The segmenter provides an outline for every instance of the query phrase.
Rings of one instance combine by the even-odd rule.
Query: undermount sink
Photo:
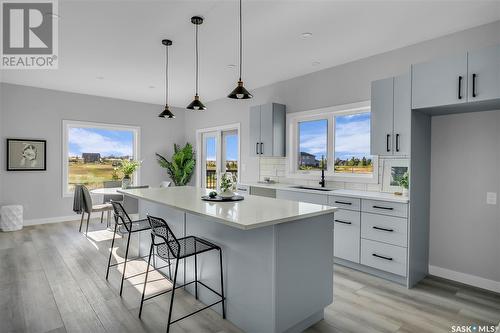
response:
[[[309,190],[324,191],[332,191],[332,189],[319,187],[305,186],[293,186],[293,188]]]

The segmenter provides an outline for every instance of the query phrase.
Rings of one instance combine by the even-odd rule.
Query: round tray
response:
[[[230,197],[223,197],[217,196],[213,198],[211,198],[207,195],[208,196],[202,196],[201,199],[205,201],[220,202],[224,202],[239,201],[244,200],[244,197],[239,195],[237,195]]]

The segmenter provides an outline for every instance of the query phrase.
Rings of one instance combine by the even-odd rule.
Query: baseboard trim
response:
[[[54,217],[35,219],[30,219],[24,220],[23,226],[28,226],[44,224],[58,223],[72,221],[80,220],[81,219],[81,215],[73,214],[75,215],[66,216]],[[91,217],[92,218],[100,218],[101,214],[102,213],[93,213]],[[106,219],[106,215],[105,213],[104,219]],[[86,214],[85,217],[86,219]]]
[[[436,266],[429,265],[429,274],[458,282],[480,288],[492,291],[500,294],[500,281],[496,281],[469,274],[459,272]]]

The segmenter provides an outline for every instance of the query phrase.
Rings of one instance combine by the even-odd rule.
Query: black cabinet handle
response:
[[[257,141],[256,146],[256,154],[259,154],[259,144]]]
[[[386,260],[391,261],[393,260],[393,258],[379,255],[374,253],[372,253],[372,256]]]
[[[394,208],[390,207],[377,206],[375,205],[371,207],[378,209],[390,210],[394,210]]]
[[[334,202],[337,203],[347,205],[352,205],[352,203],[350,202],[336,201]]]
[[[263,154],[263,144],[261,141],[260,146],[260,154]]]
[[[475,74],[472,74],[472,96],[473,98],[477,97],[476,90],[476,82],[477,74],[473,73]]]
[[[399,144],[399,140],[400,134],[396,134],[396,152],[399,152],[400,149]]]
[[[371,228],[378,230],[390,232],[394,232],[394,230],[393,229],[389,229],[375,226],[374,226]]]
[[[390,134],[387,134],[386,139],[386,151],[389,152],[390,152],[390,148],[389,144],[390,138]]]
[[[351,225],[352,223],[353,222],[344,221],[335,219],[334,222],[335,222]]]
[[[462,83],[463,77],[461,76],[459,76],[458,81],[458,99],[462,99],[462,95],[461,93],[462,87]]]

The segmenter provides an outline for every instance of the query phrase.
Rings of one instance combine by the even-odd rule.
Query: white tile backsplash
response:
[[[309,178],[287,178],[286,176],[288,172],[289,165],[286,157],[284,158],[268,158],[260,157],[260,181],[262,181],[266,178],[282,183],[288,183],[297,185],[318,186],[319,179],[317,175],[313,175]],[[382,191],[384,160],[391,159],[395,159],[408,158],[404,157],[380,156],[378,164],[378,183],[368,183],[361,181],[355,182],[332,181],[327,179],[326,187],[336,189],[341,189],[358,190],[380,192]]]

